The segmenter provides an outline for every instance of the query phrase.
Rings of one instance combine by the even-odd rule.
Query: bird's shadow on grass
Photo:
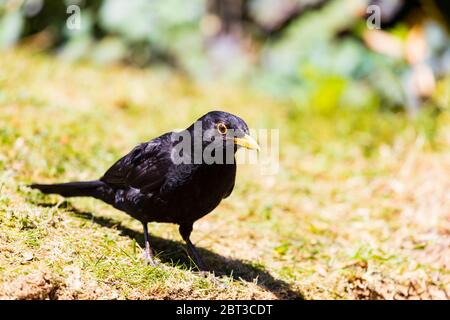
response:
[[[272,292],[278,299],[291,299],[302,300],[304,298],[302,293],[292,289],[289,284],[279,279],[274,278],[271,274],[260,267],[237,259],[232,259],[225,257],[207,249],[197,247],[200,254],[208,266],[210,271],[219,276],[226,276],[231,277],[236,281],[256,282],[256,284],[266,290]],[[194,265],[186,253],[184,243],[150,235],[150,242],[155,253],[162,263],[168,263],[189,268]],[[64,208],[82,219],[89,220],[102,226],[119,230],[121,234],[136,240],[141,247],[144,247],[144,240],[143,233],[134,230],[122,225],[119,221],[106,217],[96,216],[89,212],[84,212],[77,209],[68,203],[66,203]],[[41,206],[49,206],[49,204],[41,204]]]

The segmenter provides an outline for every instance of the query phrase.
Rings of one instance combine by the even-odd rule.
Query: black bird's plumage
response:
[[[147,247],[148,245],[147,222],[166,222],[179,224],[181,234],[188,245],[189,250],[201,268],[203,263],[189,240],[189,236],[194,222],[210,212],[219,204],[222,199],[230,195],[235,184],[236,168],[236,163],[194,163],[194,152],[187,154],[190,163],[174,163],[173,158],[173,150],[177,143],[170,132],[144,143],[140,144],[129,153],[113,164],[99,180],[83,182],[73,182],[49,185],[35,184],[30,186],[46,193],[55,193],[67,197],[74,197],[85,196],[97,198],[134,217],[143,223]],[[236,116],[225,112],[215,111],[207,114],[199,119],[203,134],[209,131],[215,133],[214,138],[223,139],[224,158],[227,144],[230,140],[225,135],[217,134],[216,127],[220,123],[225,124],[227,128],[234,130],[234,134],[239,137],[247,136],[248,128],[244,121]],[[194,124],[186,129],[190,136],[194,138]],[[207,139],[202,142],[202,151],[212,141]],[[237,149],[237,145],[232,145],[233,159],[234,153]],[[147,258],[151,259],[151,254],[148,246]]]

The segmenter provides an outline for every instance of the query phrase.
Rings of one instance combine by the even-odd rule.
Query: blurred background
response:
[[[68,61],[87,60],[101,65],[126,64],[142,68],[150,67],[161,72],[177,72],[199,82],[224,81],[238,83],[244,82],[279,99],[294,101],[301,108],[312,107],[323,113],[335,108],[370,108],[394,110],[403,109],[414,116],[422,105],[446,109],[449,100],[435,96],[449,86],[448,80],[441,82],[450,74],[450,40],[447,32],[450,24],[450,6],[448,1],[436,0],[278,0],[193,0],[188,2],[180,0],[157,1],[135,0],[130,1],[110,0],[79,1],[1,0],[0,5],[0,47],[6,48],[24,44],[38,50],[44,50]],[[70,5],[76,5],[80,12],[80,24],[69,30],[70,16],[79,12]]]

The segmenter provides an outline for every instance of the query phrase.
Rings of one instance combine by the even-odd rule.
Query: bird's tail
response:
[[[111,189],[108,185],[98,179],[93,181],[74,182],[51,184],[32,184],[28,187],[39,190],[45,194],[58,194],[65,197],[93,197],[98,198],[107,202],[107,201],[111,195]]]

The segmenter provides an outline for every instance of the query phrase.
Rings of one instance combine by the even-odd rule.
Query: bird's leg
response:
[[[183,239],[186,243],[189,255],[193,258],[198,267],[200,271],[207,271],[206,267],[203,261],[195,247],[190,240],[190,235],[193,229],[193,227],[192,223],[188,223],[190,224],[181,224],[179,228],[179,231]]]
[[[145,222],[143,222],[144,235],[145,247],[145,258],[148,264],[154,267],[158,265],[154,259],[154,257],[152,251],[150,247],[148,231],[147,223]]]

